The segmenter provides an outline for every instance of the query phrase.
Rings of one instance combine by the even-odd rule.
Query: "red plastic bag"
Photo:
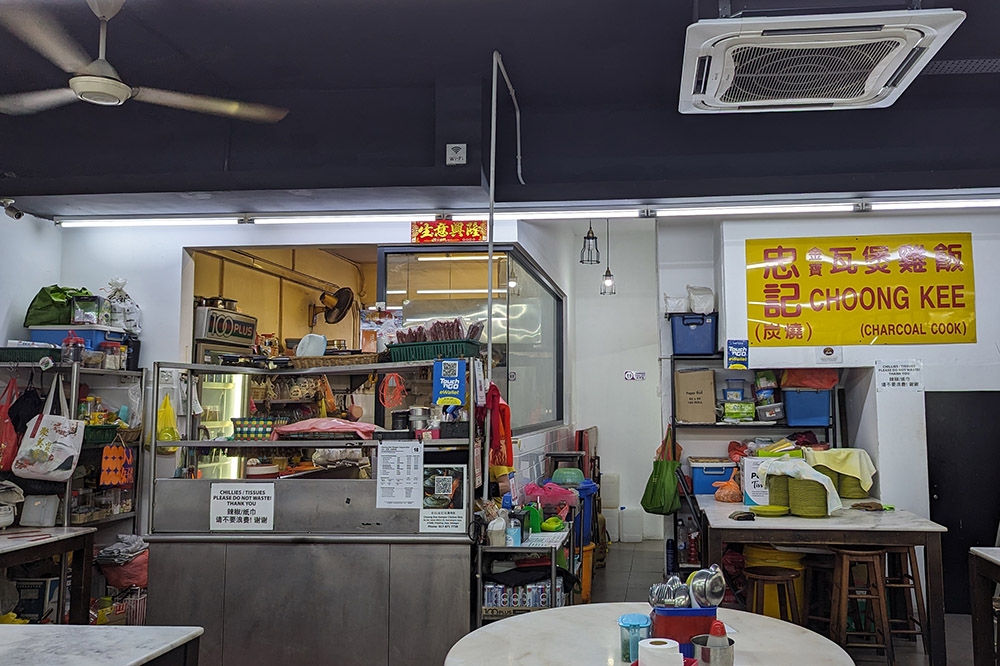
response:
[[[18,435],[8,413],[11,406],[17,397],[17,386],[15,378],[11,378],[4,391],[0,396],[0,471],[10,471],[19,447]]]
[[[108,584],[115,588],[122,589],[133,587],[148,587],[148,559],[149,551],[147,550],[123,565],[101,564],[101,570],[107,580]]]
[[[783,369],[780,383],[782,388],[803,388],[819,390],[827,390],[836,387],[838,380],[838,371],[833,368],[801,368],[797,369]]]

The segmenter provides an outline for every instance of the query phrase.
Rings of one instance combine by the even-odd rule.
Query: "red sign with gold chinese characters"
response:
[[[968,233],[929,234],[746,240],[748,336],[751,346],[805,346],[944,343],[976,343],[972,236]]]
[[[419,244],[432,243],[486,242],[488,233],[488,221],[468,221],[462,222],[446,220],[411,222],[411,242]]]

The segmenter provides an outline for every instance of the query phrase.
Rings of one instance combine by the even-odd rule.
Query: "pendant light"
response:
[[[616,295],[615,280],[610,268],[610,236],[609,221],[606,220],[607,249],[606,253],[607,265],[602,281],[600,291],[601,295]]]
[[[594,233],[591,222],[590,228],[584,238],[584,242],[580,254],[580,263],[587,265],[596,265],[600,263],[600,253],[598,247],[598,239]]]
[[[511,296],[520,296],[521,291],[520,289],[518,276],[515,270],[515,266],[513,262],[509,262],[508,281],[508,294]]]

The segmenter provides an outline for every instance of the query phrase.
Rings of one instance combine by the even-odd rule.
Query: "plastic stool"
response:
[[[830,639],[845,648],[871,648],[884,651],[889,666],[893,665],[894,657],[888,620],[884,574],[886,549],[879,547],[854,546],[850,548],[834,548],[835,560],[830,632]],[[856,565],[865,566],[865,583],[861,585],[854,583],[851,568]],[[855,611],[855,625],[853,630],[849,630],[848,619],[852,603]],[[864,601],[864,618],[861,611],[860,600]],[[858,640],[858,637],[871,637],[872,641]],[[870,632],[867,626],[870,620],[872,627]]]
[[[890,603],[901,596],[904,601],[905,617],[897,619],[889,618],[890,630],[891,635],[915,637],[920,634],[925,650],[928,643],[926,613],[914,546],[891,546],[886,548],[887,560],[887,573],[885,583],[890,599]],[[901,595],[893,595],[894,590],[902,591]],[[916,606],[916,615],[913,613]]]
[[[801,625],[799,607],[794,587],[794,581],[801,575],[798,571],[784,567],[768,566],[755,566],[744,568],[743,572],[746,578],[748,607],[756,614],[764,615],[764,603],[765,589],[767,585],[775,585],[779,608],[780,619]]]
[[[816,625],[823,625],[823,631],[819,632],[829,634],[833,577],[835,562],[831,551],[831,555],[811,555],[803,559],[802,563],[805,567],[804,578],[804,592],[805,626],[812,628]]]

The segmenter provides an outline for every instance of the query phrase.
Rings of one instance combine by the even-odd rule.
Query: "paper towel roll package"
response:
[[[640,640],[638,653],[640,666],[683,666],[684,659],[679,650],[679,644],[674,640],[659,638]]]

